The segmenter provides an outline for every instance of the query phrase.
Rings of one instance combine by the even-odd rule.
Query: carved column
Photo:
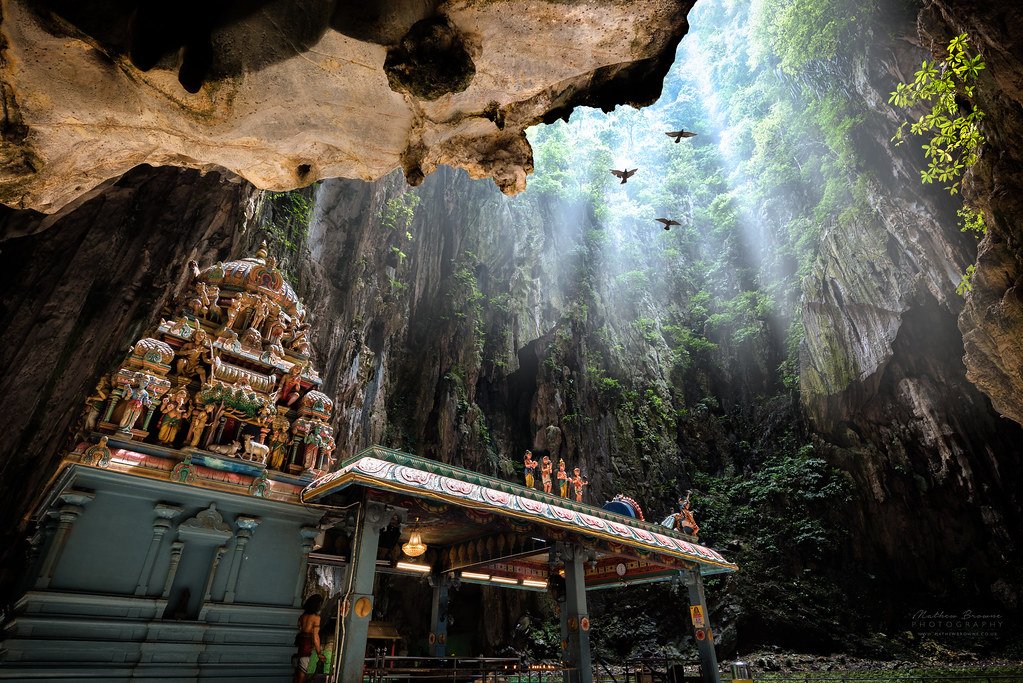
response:
[[[713,634],[710,624],[702,579],[698,568],[691,570],[685,570],[681,572],[682,578],[688,589],[689,601],[691,608],[691,619],[693,623],[697,646],[701,662],[701,683],[720,683],[720,678],[714,645]]]
[[[124,391],[123,387],[121,385],[117,385],[111,392],[106,410],[102,421],[105,422],[110,423],[115,409],[123,395]]]
[[[149,431],[149,426],[152,418],[157,408],[157,403],[155,399],[147,409],[142,427],[142,431]],[[128,426],[133,428],[133,425]]]
[[[19,595],[25,592],[31,587],[33,579],[36,575],[36,571],[39,567],[40,554],[54,536],[59,520],[60,514],[58,510],[49,510],[38,524],[34,533],[27,538],[28,546],[26,554],[26,562],[24,574],[19,581],[17,591]]]
[[[293,606],[298,607],[302,605],[302,595],[306,577],[306,571],[308,564],[308,557],[314,546],[314,539],[319,535],[319,528],[312,526],[302,526],[299,532],[302,540],[301,545],[301,551],[300,566],[296,582],[293,601]]]
[[[60,499],[65,503],[59,510],[59,523],[42,564],[36,586],[37,590],[48,588],[75,521],[84,510],[84,505],[94,499],[95,494],[71,489],[60,494]]]
[[[217,546],[215,553],[208,575],[203,594],[203,601],[204,605],[210,600],[213,585],[218,567],[227,549],[225,545]]]
[[[182,508],[177,506],[159,503],[154,508],[157,518],[153,525],[153,536],[134,592],[135,596],[142,596],[148,593],[153,566],[164,536],[171,526],[172,520],[182,512]]]
[[[237,516],[236,523],[239,528],[236,537],[234,555],[228,577],[224,603],[234,603],[241,565],[244,559],[245,548],[255,529],[260,523],[259,518],[244,516]]]
[[[185,543],[181,541],[174,541],[171,546],[170,562],[167,576],[161,596],[162,599],[168,599],[178,568]]]
[[[433,588],[431,607],[431,623],[432,627],[431,638],[431,655],[437,657],[446,657],[447,621],[450,580],[450,575],[434,571],[430,577],[430,582]]]
[[[343,637],[340,646],[340,683],[362,683],[363,671],[369,625],[373,609],[373,590],[380,533],[396,514],[404,521],[407,510],[364,499],[359,511],[359,515],[352,540],[347,579],[348,593],[343,596],[342,616],[344,626]]]
[[[585,562],[588,558],[586,550],[579,545],[565,543],[562,549],[562,556],[564,560],[566,589],[564,611],[567,617],[568,645],[566,652],[566,664],[573,669],[565,674],[566,683],[592,683],[593,679],[589,637],[589,622],[586,601],[585,574]]]

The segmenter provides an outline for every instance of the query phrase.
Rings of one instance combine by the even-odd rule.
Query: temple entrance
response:
[[[310,562],[338,567],[344,578],[338,594],[336,631],[341,664],[330,680],[358,683],[366,677],[424,677],[438,669],[477,667],[477,678],[497,670],[532,675],[516,660],[450,658],[447,617],[453,588],[466,584],[548,593],[557,601],[560,621],[562,663],[557,672],[562,683],[594,683],[594,674],[589,640],[590,622],[586,597],[588,591],[673,580],[687,587],[689,609],[700,659],[700,682],[720,682],[702,576],[735,570],[735,565],[686,534],[622,514],[377,446],[352,457],[335,472],[313,482],[302,492],[302,499],[338,511],[325,534],[322,548],[310,555]],[[431,588],[429,657],[374,656],[368,645],[375,604],[377,576],[387,574],[426,578]],[[654,680],[653,668],[638,678],[637,683]],[[672,674],[684,680],[684,669],[675,667]]]

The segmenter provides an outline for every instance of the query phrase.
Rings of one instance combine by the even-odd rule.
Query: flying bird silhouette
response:
[[[630,170],[621,170],[611,169],[611,173],[615,176],[621,179],[621,184],[625,184],[629,178],[633,176],[637,172],[638,168]]]
[[[672,219],[664,218],[656,218],[655,220],[663,224],[664,230],[668,231],[673,226],[681,225],[681,223]]]
[[[680,142],[682,138],[688,138],[693,137],[697,135],[697,133],[681,129],[681,130],[670,132],[664,133],[669,137],[675,138],[674,141],[676,144]]]

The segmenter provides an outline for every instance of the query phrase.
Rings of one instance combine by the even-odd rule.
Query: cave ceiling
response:
[[[589,0],[566,2],[539,0],[354,2],[350,0],[254,0],[249,2],[42,0],[3,0],[0,28],[0,88],[3,98],[3,146],[0,155],[0,203],[52,213],[139,164],[228,169],[263,189],[289,190],[329,176],[374,180],[400,166],[413,186],[440,164],[465,169],[473,178],[491,178],[506,194],[523,190],[533,155],[524,133],[526,127],[568,115],[575,106],[643,105],[655,100],[687,25],[686,15],[693,2],[666,0]]]

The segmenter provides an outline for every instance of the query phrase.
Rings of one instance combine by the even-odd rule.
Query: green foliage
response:
[[[976,264],[970,264],[967,268],[961,279],[961,280],[956,289],[956,293],[961,296],[965,296],[968,292],[972,292],[973,288],[972,279],[975,273],[976,268]]]
[[[379,218],[382,225],[389,230],[398,230],[405,231],[406,238],[411,240],[412,236],[409,230],[415,215],[415,211],[420,202],[419,195],[411,192],[406,192],[386,201],[380,211]]]
[[[792,74],[797,73],[812,61],[834,59],[838,54],[839,48],[854,33],[864,17],[873,11],[873,2],[845,2],[841,0],[765,0],[754,4],[754,11],[751,17],[751,24],[755,47],[753,58],[760,58],[770,54],[777,58],[783,71]]]
[[[954,195],[959,191],[960,176],[976,161],[978,152],[985,140],[978,127],[985,114],[972,105],[964,112],[957,97],[972,99],[976,80],[985,65],[980,55],[970,56],[967,34],[960,34],[949,43],[947,58],[940,62],[923,62],[911,84],[899,83],[888,101],[901,108],[910,108],[920,104],[929,106],[930,110],[913,123],[903,122],[892,139],[901,144],[907,125],[912,135],[929,135],[931,139],[922,146],[929,163],[928,168],[921,172],[922,183],[930,183],[936,180],[947,183],[945,189]]]
[[[949,42],[947,58],[939,62],[923,62],[912,83],[898,83],[888,102],[905,109],[920,105],[930,108],[914,122],[903,122],[892,139],[898,144],[903,143],[907,125],[911,134],[930,138],[922,146],[929,166],[920,173],[923,184],[940,181],[951,195],[960,193],[962,174],[974,164],[985,141],[979,126],[986,115],[972,103],[976,81],[986,66],[981,55],[971,55],[967,34],[960,34]],[[967,206],[958,211],[961,229],[980,235],[987,233],[982,212]],[[972,289],[969,283],[970,272],[956,290],[962,294]]]

